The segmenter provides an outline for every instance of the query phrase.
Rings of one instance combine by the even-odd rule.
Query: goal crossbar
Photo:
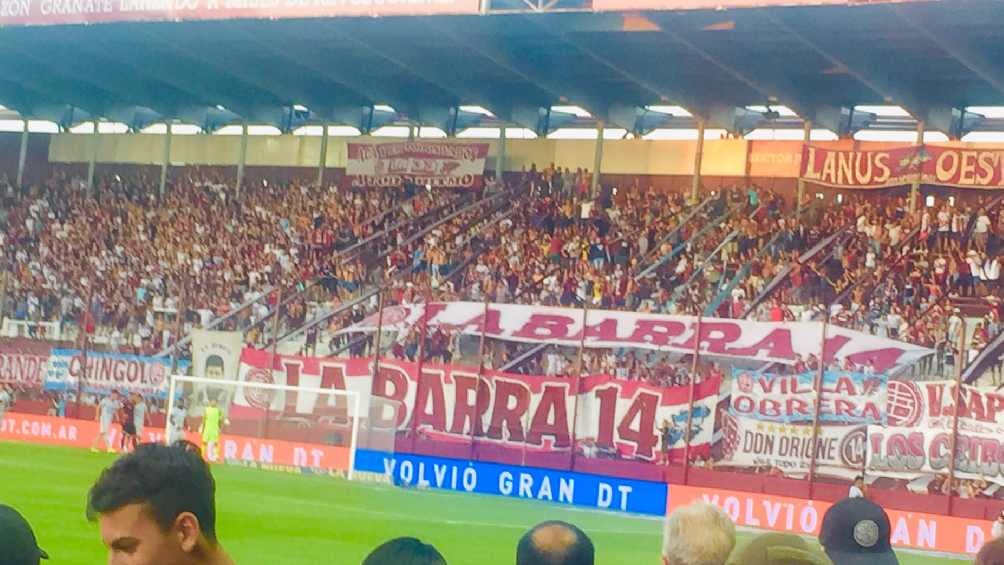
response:
[[[361,395],[356,391],[311,387],[229,380],[225,380],[183,375],[172,375],[170,381],[167,410],[168,417],[173,413],[178,383],[184,383],[203,384],[218,387],[243,387],[266,390],[306,392],[324,395],[343,396],[351,400],[352,410],[351,438],[347,476],[349,480],[353,480],[356,453],[359,436],[359,424],[361,405]]]

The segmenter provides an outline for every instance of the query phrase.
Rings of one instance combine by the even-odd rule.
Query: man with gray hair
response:
[[[664,531],[662,558],[664,565],[724,565],[736,542],[735,526],[729,516],[716,506],[702,502],[696,502],[673,511],[666,520]]]

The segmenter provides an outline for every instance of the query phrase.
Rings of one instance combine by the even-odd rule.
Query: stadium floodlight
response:
[[[187,439],[201,445],[208,460],[262,468],[298,469],[302,472],[343,473],[349,480],[353,479],[361,428],[367,437],[367,449],[393,451],[394,425],[397,407],[380,398],[372,402],[356,391],[286,385],[268,382],[267,372],[250,374],[255,380],[234,381],[178,375],[171,376],[167,405],[165,442]]]

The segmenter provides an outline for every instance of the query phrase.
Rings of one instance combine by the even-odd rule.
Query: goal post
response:
[[[202,446],[209,461],[271,469],[328,474],[341,474],[353,480],[356,455],[362,436],[366,447],[383,451],[394,450],[394,428],[380,423],[387,408],[386,401],[357,391],[287,385],[268,382],[223,380],[173,374],[170,380],[165,426],[165,442],[170,444],[180,439],[186,439]],[[219,431],[212,422],[203,430],[204,415],[210,405],[219,411]]]

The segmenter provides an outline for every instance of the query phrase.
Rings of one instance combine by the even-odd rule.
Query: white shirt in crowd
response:
[[[983,280],[996,281],[1000,278],[1000,263],[997,257],[994,257],[985,262],[983,269]]]
[[[984,215],[980,215],[976,221],[974,228],[974,233],[987,233],[991,225],[991,221],[987,215],[983,214]]]
[[[856,485],[852,484],[849,489],[848,498],[864,498],[864,494],[862,490]]]

